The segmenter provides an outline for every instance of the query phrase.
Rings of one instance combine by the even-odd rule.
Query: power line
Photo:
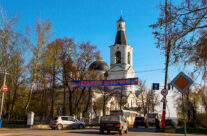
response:
[[[153,58],[162,57],[164,57],[160,55],[156,55],[154,56],[143,57],[133,58],[136,60],[148,60]]]
[[[139,71],[135,71],[135,73],[140,73],[147,72],[160,71],[165,69],[162,68],[158,68],[160,69],[152,69]]]
[[[141,65],[141,67],[148,66],[153,66],[151,65],[156,66],[160,65],[158,66],[166,64],[164,63],[153,63],[155,64],[151,64]]]

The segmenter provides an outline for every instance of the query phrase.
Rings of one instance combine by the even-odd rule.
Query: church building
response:
[[[89,70],[97,73],[97,76],[102,77],[100,80],[106,80],[119,79],[134,78],[135,74],[133,67],[133,47],[128,44],[127,39],[125,32],[125,22],[122,17],[122,13],[120,18],[117,22],[117,31],[114,45],[109,46],[110,48],[110,67],[103,61],[101,57],[97,57],[97,60],[90,65]],[[110,99],[106,102],[106,106],[108,110],[109,111],[105,112],[109,114],[110,109],[111,110],[128,109],[137,107],[136,103],[137,99],[135,92],[135,89],[133,85],[128,85],[130,86],[117,86],[109,87],[110,90],[115,90],[117,95],[115,96],[110,97]],[[106,74],[107,72],[107,77],[105,76]],[[96,95],[99,96],[101,95]]]

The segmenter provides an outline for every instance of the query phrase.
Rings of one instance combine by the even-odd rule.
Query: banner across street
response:
[[[121,79],[107,80],[72,80],[71,83],[72,87],[86,87],[101,86],[118,86],[133,85],[138,85],[138,78],[129,78],[125,79]]]

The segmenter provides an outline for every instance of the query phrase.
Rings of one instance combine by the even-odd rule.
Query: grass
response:
[[[187,133],[192,133],[203,134],[207,134],[207,129],[202,127],[198,127],[194,128],[189,128],[185,129],[187,130]],[[176,129],[176,133],[184,133],[184,128],[179,128],[181,129]]]
[[[189,127],[185,130],[187,130],[187,133],[202,134],[207,134],[207,129],[202,127],[191,128]],[[177,129],[176,130],[176,133],[184,133],[184,128],[179,128]],[[174,130],[176,129],[171,128],[172,129],[160,129],[160,132],[172,132],[168,130]]]

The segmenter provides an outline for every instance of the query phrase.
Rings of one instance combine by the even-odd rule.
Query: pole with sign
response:
[[[178,91],[182,93],[182,98],[183,112],[184,122],[184,126],[185,136],[186,136],[187,133],[186,128],[186,123],[184,109],[184,100],[183,93],[191,86],[193,82],[191,78],[190,78],[182,72],[180,72],[173,80],[171,83]]]
[[[163,107],[162,120],[162,128],[165,128],[165,119],[166,109],[165,111],[166,105],[166,101],[167,103],[166,97],[168,93],[168,90],[167,89],[163,89],[162,88],[161,93],[163,95],[163,99],[162,97],[161,102],[163,102]]]
[[[2,94],[1,104],[0,111],[0,120],[2,120],[2,112],[3,108],[4,96],[4,92],[6,92],[8,88],[7,87],[5,84],[6,82],[6,68],[4,72],[4,77],[2,91],[3,89]]]

